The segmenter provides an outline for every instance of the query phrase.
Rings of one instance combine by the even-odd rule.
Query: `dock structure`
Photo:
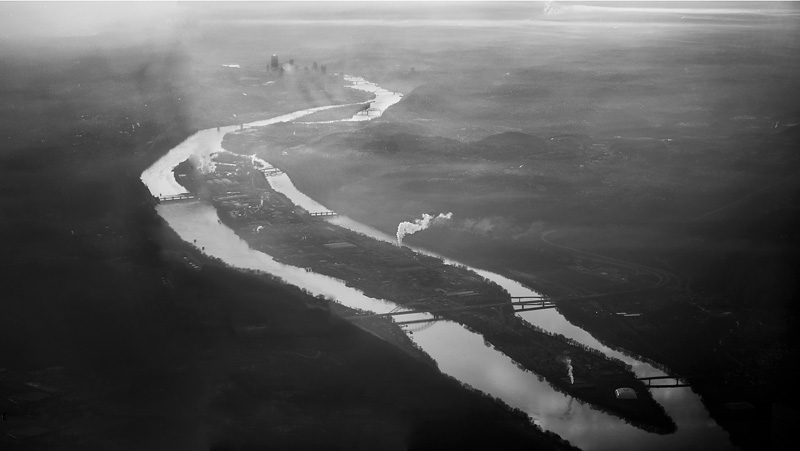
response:
[[[312,212],[308,214],[313,217],[317,217],[334,216],[338,216],[338,213],[329,210],[328,211],[316,212]]]
[[[176,202],[181,201],[196,200],[196,195],[189,193],[181,193],[179,194],[163,196],[157,196],[160,203]]]

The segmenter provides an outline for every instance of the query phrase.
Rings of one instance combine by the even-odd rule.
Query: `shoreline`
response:
[[[575,346],[528,324],[508,313],[502,325],[494,325],[483,316],[472,311],[445,314],[446,318],[462,324],[469,329],[476,330],[518,362],[525,362],[525,367],[534,369],[548,380],[553,388],[586,401],[606,412],[630,422],[645,430],[664,433],[674,430],[675,425],[668,417],[660,404],[656,403],[644,385],[636,379],[630,370],[597,351]],[[219,219],[256,250],[264,250],[280,263],[309,268],[318,273],[342,279],[342,271],[301,256],[285,246],[285,241],[281,238],[283,253],[289,252],[291,259],[281,255],[281,251],[271,247],[262,239],[255,243],[253,230],[260,226],[275,229],[275,220],[263,223],[253,219],[234,219],[233,208],[218,202],[214,202]],[[270,198],[275,200],[278,209],[283,211],[282,215],[293,215],[294,219],[284,217],[286,224],[292,224],[290,229],[296,232],[299,224],[312,236],[314,227],[324,229],[323,235],[335,230],[330,239],[360,244],[355,233],[328,223],[312,219],[304,220],[294,212],[298,209],[288,207],[282,194],[273,193]],[[576,362],[583,362],[582,368],[593,368],[591,372],[604,371],[608,380],[595,380],[590,384],[583,384],[577,389],[564,380],[564,368],[560,356],[566,353]],[[625,404],[613,399],[613,390],[620,384],[635,387],[640,396],[639,405]],[[345,284],[363,291],[367,296],[391,300],[402,305],[403,301],[383,290],[350,281]],[[368,246],[382,247],[390,252],[414,254],[410,249],[397,247],[376,241]],[[260,192],[273,190],[265,183],[258,188]],[[587,373],[578,375],[581,380],[592,379]],[[405,303],[419,297],[404,295]],[[435,260],[431,257],[417,255],[416,259]],[[447,267],[447,271],[464,271],[457,268]],[[519,342],[521,336],[530,336],[527,340]],[[250,204],[256,203],[256,199],[250,198]],[[238,156],[243,162],[248,157]],[[510,327],[516,332],[505,331]],[[374,240],[364,236],[362,240]],[[540,355],[543,351],[548,357]],[[246,202],[234,201],[241,204]]]

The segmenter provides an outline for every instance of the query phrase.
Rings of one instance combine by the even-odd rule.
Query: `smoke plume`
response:
[[[190,160],[196,169],[202,174],[210,174],[216,172],[216,164],[213,159],[213,155],[203,155],[195,154],[190,157]]]
[[[568,376],[571,384],[574,384],[574,380],[573,369],[570,357],[566,357],[565,356],[564,361],[567,367],[568,372]]]
[[[443,224],[452,218],[453,212],[445,213],[441,213],[437,216],[433,216],[429,214],[423,214],[422,218],[414,220],[414,222],[410,222],[404,221],[399,224],[396,233],[397,243],[398,247],[402,245],[402,241],[405,236],[424,230],[432,226]]]

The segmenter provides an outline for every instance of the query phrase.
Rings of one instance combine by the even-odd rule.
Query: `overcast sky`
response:
[[[311,15],[318,9],[320,18],[327,17],[322,13],[336,9],[356,13],[372,10],[379,14],[384,12],[388,15],[401,9],[416,11],[424,18],[445,19],[449,13],[458,13],[462,19],[472,11],[471,19],[479,18],[481,13],[498,12],[504,8],[498,3],[484,2],[465,8],[425,3],[407,4],[416,0],[406,0],[399,3],[380,0],[361,0],[373,5],[348,3],[338,5],[322,0],[324,3],[315,8],[306,4],[294,9],[296,2],[264,4],[234,5],[223,3],[199,5],[173,1],[123,2],[0,2],[0,37],[29,36],[89,36],[109,31],[153,30],[168,29],[176,23],[184,20],[199,9],[219,11],[226,9],[270,8],[270,12],[305,14],[306,18],[317,19]],[[530,11],[544,14],[547,9],[554,13],[589,12],[600,14],[611,14],[637,6],[627,2],[599,0],[605,5],[584,1],[528,2],[531,7]],[[669,0],[646,0],[637,2],[650,9],[664,7],[671,9],[679,7]],[[745,5],[715,3],[717,5],[697,5],[705,14],[712,13],[714,9],[723,8],[729,11]],[[758,0],[758,9],[768,9],[787,6]],[[692,8],[686,9],[686,2],[682,2],[682,13],[690,13]],[[492,17],[496,19],[506,19],[518,17]],[[340,20],[347,17],[337,16]]]

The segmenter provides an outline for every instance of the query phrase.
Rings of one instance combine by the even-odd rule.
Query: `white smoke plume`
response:
[[[574,384],[574,380],[573,369],[570,357],[566,357],[565,356],[564,361],[567,367],[568,372],[568,376],[571,384]]]
[[[441,213],[437,216],[433,216],[429,214],[423,214],[422,218],[414,220],[414,222],[410,222],[404,221],[399,224],[396,233],[397,243],[398,247],[402,245],[402,241],[405,236],[424,230],[435,225],[440,225],[446,222],[452,218],[453,212],[445,213]]]
[[[196,155],[191,155],[190,159],[193,164],[198,171],[202,174],[210,174],[216,171],[216,164],[213,159],[213,155]]]

